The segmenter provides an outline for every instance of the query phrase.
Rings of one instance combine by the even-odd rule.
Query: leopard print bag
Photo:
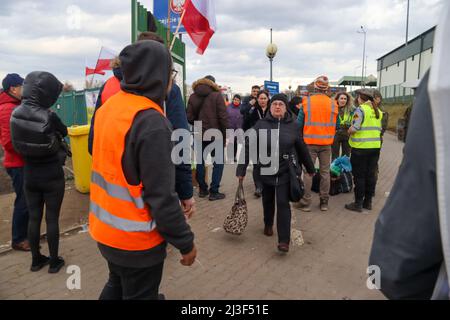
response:
[[[241,180],[236,193],[235,202],[230,213],[226,216],[223,227],[226,232],[235,235],[241,235],[245,229],[247,225],[248,221],[248,216],[247,207],[244,194],[243,182]]]

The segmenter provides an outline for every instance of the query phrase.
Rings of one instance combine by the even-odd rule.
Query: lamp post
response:
[[[363,26],[361,26],[361,31],[357,31],[358,33],[362,33],[364,36],[363,54],[362,65],[362,74],[361,83],[361,87],[365,87],[364,78],[365,65],[366,53],[365,55],[366,47],[366,33],[367,33]]]
[[[266,56],[269,58],[270,62],[270,80],[272,83],[273,79],[273,60],[275,57],[277,53],[278,49],[276,45],[272,42],[272,27],[270,30],[270,43],[267,47],[266,52]]]
[[[360,66],[358,66],[354,68],[354,78],[356,78],[356,71],[360,68],[362,67]],[[353,89],[352,91],[354,83],[352,80],[351,90],[349,91],[353,92]]]

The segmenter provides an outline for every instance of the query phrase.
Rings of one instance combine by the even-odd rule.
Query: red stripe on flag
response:
[[[111,65],[111,59],[99,59],[97,62],[96,68],[95,69],[99,71],[110,70],[112,70]]]
[[[209,22],[196,8],[193,4],[191,0],[187,0],[185,7],[186,12],[183,20],[183,24],[187,32],[197,47],[197,53],[202,54],[204,53],[209,44],[210,40],[214,33],[214,30],[211,29]]]

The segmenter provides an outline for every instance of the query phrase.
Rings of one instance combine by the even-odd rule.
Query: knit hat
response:
[[[288,106],[288,97],[284,94],[278,94],[274,95],[270,101],[270,105],[271,104],[275,101],[282,101],[284,103],[287,108]]]
[[[12,87],[22,86],[24,81],[24,79],[17,74],[13,73],[14,74],[9,74],[3,79],[2,84],[3,88],[5,92],[9,90]]]
[[[216,81],[216,80],[213,76],[209,75],[208,75],[204,77],[206,78],[204,79],[207,79],[215,83]]]
[[[329,80],[327,76],[319,76],[314,82],[314,87],[316,90],[323,91],[328,91],[329,89]]]

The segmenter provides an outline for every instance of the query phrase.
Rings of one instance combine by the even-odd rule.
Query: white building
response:
[[[421,79],[431,65],[434,42],[435,26],[415,38],[409,41],[407,45],[405,44],[397,48],[378,59],[378,86],[384,98],[388,101],[407,101],[411,99],[413,94],[412,90],[401,86],[403,83]]]

